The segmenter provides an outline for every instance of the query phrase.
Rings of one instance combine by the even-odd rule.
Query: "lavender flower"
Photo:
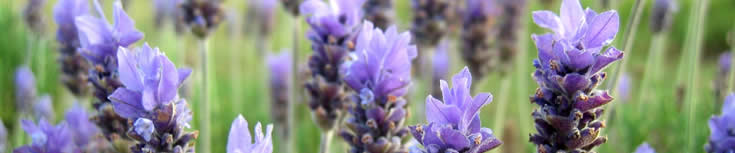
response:
[[[277,55],[271,55],[267,57],[267,61],[270,71],[270,83],[271,105],[271,114],[275,124],[282,128],[275,129],[283,136],[288,136],[290,126],[289,122],[288,110],[293,106],[289,100],[289,93],[291,87],[289,83],[290,81],[290,72],[292,63],[291,56],[290,52],[286,51],[282,51]]]
[[[653,33],[659,33],[665,29],[667,29],[671,24],[672,23],[674,14],[678,11],[678,6],[676,0],[655,0],[653,6],[651,14],[651,22],[650,27]]]
[[[42,35],[43,34],[45,30],[43,29],[46,27],[46,23],[44,19],[43,18],[43,10],[47,0],[29,0],[25,7],[23,11],[23,18],[28,27],[29,27],[30,31],[38,35]]]
[[[310,97],[309,106],[312,111],[312,116],[319,127],[323,130],[332,130],[336,124],[337,119],[342,116],[342,112],[346,109],[346,104],[348,101],[345,91],[345,85],[342,81],[343,76],[339,72],[339,70],[347,59],[349,52],[354,49],[354,41],[356,34],[356,26],[362,17],[359,9],[365,0],[330,0],[330,6],[320,0],[308,0],[300,5],[300,10],[301,14],[307,15],[307,22],[311,28],[307,33],[307,37],[312,43],[312,47],[314,54],[309,58],[308,65],[311,77],[305,84],[306,91]]]
[[[123,87],[117,89],[109,98],[112,102],[115,112],[131,121],[135,121],[134,125],[127,132],[128,136],[139,142],[131,148],[133,152],[194,152],[193,140],[197,138],[197,132],[188,132],[184,131],[189,125],[192,115],[185,100],[180,98],[177,93],[178,89],[192,71],[188,69],[177,69],[171,61],[156,48],[150,48],[147,43],[133,51],[120,47],[117,56],[119,64],[118,70]]]
[[[735,148],[732,147],[735,146],[735,135],[732,133],[735,128],[735,111],[735,95],[731,93],[726,98],[723,105],[721,115],[719,116],[713,116],[709,121],[709,126],[711,134],[709,138],[709,143],[705,145],[705,150],[709,153],[727,153],[735,151]]]
[[[220,5],[220,0],[185,0],[180,6],[181,11],[183,15],[180,19],[184,21],[181,22],[189,27],[192,33],[196,36],[201,39],[208,37],[211,31],[219,25],[224,19],[224,12]]]
[[[449,88],[448,83],[442,79],[441,83],[441,87],[443,95],[443,102],[429,95],[426,100],[426,119],[428,123],[424,125],[410,126],[411,132],[416,140],[425,147],[418,152],[426,153],[450,152],[465,153],[481,153],[486,152],[495,148],[502,144],[493,134],[491,129],[482,127],[479,114],[480,109],[491,102],[493,96],[489,93],[481,93],[472,98],[470,93],[472,82],[472,77],[468,68],[466,66],[462,71],[452,77],[452,87]]]
[[[352,146],[350,152],[355,153],[369,152],[374,153],[389,153],[408,152],[401,142],[402,138],[407,135],[408,130],[403,124],[406,118],[406,100],[402,98],[407,92],[411,81],[411,60],[417,57],[417,49],[415,45],[410,45],[412,35],[408,32],[398,33],[395,26],[389,27],[385,32],[373,26],[372,22],[364,21],[357,42],[355,54],[357,59],[346,66],[344,82],[357,93],[353,98],[354,103],[349,112],[351,116],[347,121],[346,126],[340,133],[346,142]]]
[[[4,124],[4,123],[0,118],[0,151],[6,151],[6,146],[8,143],[7,139],[8,135],[7,130]]]
[[[715,96],[718,98],[722,98],[727,95],[728,90],[729,86],[731,86],[728,81],[729,79],[730,72],[731,66],[731,52],[727,51],[720,54],[718,64],[718,72],[713,83],[715,92]]]
[[[15,72],[15,76],[14,80],[15,86],[15,95],[16,107],[19,113],[30,113],[30,109],[34,106],[34,102],[37,95],[36,86],[36,81],[32,71],[28,66],[20,66]]]
[[[439,41],[442,37],[448,30],[447,21],[447,17],[450,16],[450,10],[452,7],[450,1],[452,0],[412,0],[411,4],[414,12],[412,32],[415,36],[417,41],[420,45],[432,46],[437,45]]]
[[[530,141],[537,145],[538,152],[587,152],[605,142],[607,138],[600,135],[600,131],[605,125],[603,121],[597,119],[603,114],[603,109],[599,107],[614,100],[606,91],[595,89],[605,79],[606,75],[602,70],[609,64],[622,58],[624,53],[610,46],[603,54],[599,52],[605,46],[611,43],[617,33],[619,25],[619,18],[616,11],[608,11],[599,14],[590,9],[583,10],[578,0],[563,0],[561,8],[561,17],[556,16],[552,11],[533,11],[533,18],[535,23],[544,28],[551,29],[555,34],[531,35],[538,49],[538,59],[534,60],[534,66],[536,70],[533,76],[539,85],[535,95],[531,96],[531,102],[541,106],[532,113],[535,120],[537,133],[531,135]]]
[[[636,149],[635,153],[655,153],[655,151],[648,143],[644,143],[642,144]]]
[[[273,128],[272,124],[267,124],[267,130],[265,134],[262,131],[262,127],[260,122],[257,123],[254,130],[255,136],[254,143],[252,139],[250,132],[248,128],[248,123],[242,115],[238,115],[238,117],[233,121],[228,138],[227,147],[227,153],[269,153],[273,152],[272,138],[271,136]]]
[[[78,34],[78,30],[74,19],[77,17],[88,15],[88,4],[86,0],[60,0],[54,7],[54,20],[58,26],[56,39],[59,45],[58,49],[60,53],[58,60],[61,70],[61,79],[65,86],[76,96],[83,96],[88,93],[89,89],[88,79],[89,77],[88,72],[90,68],[90,65],[79,52],[80,44]]]
[[[83,148],[89,144],[91,144],[96,135],[100,134],[100,131],[94,123],[90,121],[90,117],[84,108],[77,104],[77,105],[73,106],[70,110],[65,113],[65,119],[68,124],[69,129],[73,136],[73,142],[78,146]]]
[[[484,0],[468,0],[466,3],[467,7],[464,13],[463,25],[463,29],[461,34],[462,40],[461,48],[462,52],[462,56],[464,60],[468,65],[471,71],[475,73],[475,81],[481,79],[490,71],[492,64],[491,62],[495,62],[498,60],[492,60],[492,52],[490,52],[490,46],[489,42],[490,38],[490,32],[495,12],[494,7],[494,1]]]
[[[30,137],[32,141],[32,144],[27,145],[17,148],[12,152],[17,153],[75,153],[80,152],[79,148],[75,146],[73,141],[68,141],[73,139],[74,135],[72,135],[70,129],[66,123],[61,123],[55,126],[50,124],[49,122],[44,119],[40,119],[37,126],[32,121],[26,120],[21,121],[21,125],[24,130]]]
[[[34,114],[35,118],[39,119],[43,118],[51,120],[55,119],[54,118],[54,112],[51,98],[48,94],[44,94],[46,95],[41,96],[38,100],[34,105]]]
[[[269,36],[272,31],[276,20],[275,19],[277,3],[277,0],[251,0],[248,6],[252,7],[248,10],[254,10],[250,14],[254,15],[254,17],[259,25],[258,33],[262,36]]]
[[[395,13],[393,9],[393,0],[367,0],[366,6],[362,7],[365,14],[365,18],[375,24],[375,26],[381,29],[385,29],[392,24]]]
[[[89,81],[93,85],[95,101],[93,105],[98,112],[92,119],[101,129],[108,139],[115,141],[114,138],[122,137],[127,139],[125,132],[128,128],[128,120],[120,116],[114,111],[111,103],[108,98],[115,90],[123,85],[119,80],[117,50],[118,47],[127,47],[141,39],[144,35],[134,27],[135,23],[125,12],[120,1],[115,2],[113,6],[113,16],[114,24],[109,24],[105,19],[101,7],[97,1],[94,1],[101,19],[90,15],[85,15],[75,18],[75,23],[77,27],[79,39],[81,47],[81,54],[92,64],[93,68],[89,70]]]
[[[623,73],[621,80],[618,82],[617,82],[616,92],[615,92],[618,96],[620,101],[625,102],[627,102],[631,100],[631,80],[632,82],[631,76],[626,73],[624,75]]]
[[[440,86],[440,80],[446,79],[449,69],[450,65],[449,56],[447,52],[449,47],[448,40],[443,40],[436,49],[436,50],[433,56],[432,65],[432,95],[441,100],[442,96]]]
[[[503,15],[501,17],[499,26],[497,43],[498,45],[498,50],[493,52],[491,57],[494,62],[490,61],[492,63],[498,63],[490,66],[492,69],[496,69],[503,73],[511,71],[512,67],[512,62],[515,56],[519,49],[518,40],[519,33],[521,32],[520,30],[524,28],[521,22],[523,19],[523,13],[527,6],[526,0],[498,0],[498,5],[499,3]]]

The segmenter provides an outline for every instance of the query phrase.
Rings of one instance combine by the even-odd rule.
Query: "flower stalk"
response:
[[[695,121],[698,102],[697,86],[698,78],[698,74],[700,62],[699,62],[701,54],[703,36],[705,26],[704,25],[709,4],[709,0],[701,0],[698,1],[692,14],[690,19],[696,19],[696,22],[690,22],[688,31],[687,32],[687,40],[685,46],[687,50],[687,56],[689,57],[687,65],[687,83],[689,90],[686,91],[686,100],[688,116],[687,123],[687,135],[688,141],[686,147],[688,151],[693,152],[702,146],[697,147],[698,142],[695,141],[695,128],[696,130]]]

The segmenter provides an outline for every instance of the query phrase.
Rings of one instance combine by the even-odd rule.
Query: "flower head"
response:
[[[411,62],[417,55],[417,50],[416,46],[410,44],[411,38],[411,34],[407,32],[398,33],[395,26],[390,27],[385,33],[381,30],[373,27],[372,22],[365,21],[357,41],[355,54],[356,60],[350,64],[344,79],[347,84],[356,91],[361,91],[367,89],[374,95],[376,101],[386,102],[390,96],[401,97],[407,93],[408,86],[411,82]]]
[[[38,119],[43,118],[53,120],[54,118],[54,112],[51,98],[48,94],[44,94],[46,95],[41,96],[38,100],[34,105],[34,116]]]
[[[539,85],[536,94],[531,97],[531,101],[541,106],[532,113],[539,133],[531,135],[531,142],[537,145],[538,152],[586,152],[608,140],[603,136],[599,136],[600,130],[605,124],[597,118],[602,115],[603,110],[599,107],[612,101],[614,99],[605,91],[595,89],[605,78],[606,74],[602,70],[609,64],[622,58],[624,53],[610,46],[603,54],[599,52],[613,40],[618,30],[619,22],[618,14],[614,11],[608,11],[599,14],[589,9],[583,10],[578,0],[563,0],[561,8],[561,17],[556,16],[552,11],[534,11],[533,19],[539,26],[553,30],[554,34],[532,35],[538,50],[538,59],[534,60],[534,66],[536,70],[533,77]]]
[[[269,153],[273,152],[272,137],[272,133],[273,127],[272,123],[267,125],[267,129],[265,135],[263,133],[261,124],[259,121],[256,125],[254,131],[255,136],[254,141],[248,128],[248,123],[242,115],[238,115],[238,117],[233,121],[228,138],[227,147],[227,153]]]
[[[74,137],[73,138],[73,142],[78,146],[84,146],[90,144],[92,140],[96,135],[100,133],[100,131],[95,124],[90,121],[90,117],[86,110],[82,107],[76,103],[71,109],[67,111],[65,115],[65,119],[68,124],[70,131]]]
[[[626,73],[625,73],[617,84],[616,90],[615,94],[616,93],[622,102],[628,102],[630,99],[631,101],[631,82],[632,80],[630,75]]]
[[[491,52],[491,48],[490,39],[492,38],[491,33],[494,19],[496,15],[495,1],[487,0],[468,0],[466,3],[466,9],[463,13],[463,26],[461,34],[462,43],[461,45],[462,57],[470,69],[475,75],[474,79],[479,80],[489,73],[494,65],[494,62],[499,60],[493,60],[493,58],[499,58],[499,55],[492,55],[497,52]]]
[[[735,135],[733,135],[733,131],[735,131],[735,94],[731,94],[727,96],[722,107],[722,111],[720,116],[713,116],[708,122],[711,134],[709,138],[709,143],[705,145],[705,150],[709,153],[724,153],[731,152],[735,151],[735,148],[732,147],[735,146]]]
[[[391,25],[393,21],[392,21],[395,16],[395,12],[393,9],[393,0],[367,0],[366,5],[362,9],[365,14],[365,19],[375,24],[375,26],[381,29],[385,29]]]
[[[251,0],[253,1],[249,1],[249,6],[254,10],[253,12],[257,20],[260,24],[260,29],[263,34],[267,34],[271,31],[275,21],[276,9],[278,5],[278,0]]]
[[[224,12],[221,6],[220,0],[185,0],[180,6],[181,12],[183,12],[183,17],[181,17],[182,21],[181,22],[188,26],[193,34],[201,39],[209,36],[210,32],[220,24],[224,19]]]
[[[270,70],[270,82],[271,106],[271,113],[273,121],[277,125],[282,128],[277,128],[277,133],[284,135],[288,135],[290,125],[289,120],[289,109],[293,106],[289,100],[290,96],[290,88],[292,88],[290,84],[291,80],[291,75],[292,57],[289,51],[283,51],[277,55],[268,55],[267,60],[268,66]]]
[[[642,144],[636,149],[635,153],[655,153],[655,151],[648,143],[644,143]]]
[[[174,145],[183,151],[187,151],[194,148],[187,147],[191,140],[196,139],[196,133],[189,133],[183,132],[184,128],[188,128],[191,117],[191,112],[185,100],[180,98],[177,93],[178,89],[191,72],[189,69],[177,69],[173,63],[162,53],[156,48],[149,47],[147,43],[133,51],[120,47],[117,56],[119,63],[118,69],[121,81],[125,87],[118,88],[109,98],[112,102],[115,112],[121,116],[135,122],[127,134],[140,143],[133,150],[138,150],[147,149],[166,152],[177,148],[163,147],[161,146]],[[166,139],[166,143],[160,142]]]
[[[44,30],[46,26],[46,22],[43,17],[43,10],[47,0],[29,0],[25,7],[23,11],[23,18],[30,30],[36,34],[43,34]]]
[[[82,95],[88,92],[88,73],[90,66],[84,57],[77,51],[80,46],[77,27],[75,21],[76,17],[84,16],[89,14],[89,7],[86,0],[60,0],[54,7],[53,17],[58,27],[56,34],[56,40],[59,44],[59,48],[60,55],[59,60],[62,74],[61,79],[70,91],[76,95]]]
[[[490,129],[482,127],[479,113],[480,109],[492,101],[492,95],[489,93],[481,93],[472,98],[470,93],[472,81],[472,77],[467,66],[452,78],[452,87],[450,88],[447,82],[442,79],[441,86],[443,97],[443,102],[428,95],[426,101],[426,119],[428,124],[424,125],[412,126],[410,128],[414,138],[420,142],[424,147],[423,152],[435,153],[436,152],[463,152],[480,153],[488,151],[499,146],[503,143],[495,137]]]
[[[85,15],[75,18],[75,23],[77,26],[79,33],[79,38],[81,46],[84,50],[82,53],[89,61],[95,65],[100,64],[106,66],[106,68],[116,67],[116,62],[109,62],[115,60],[115,57],[118,47],[127,47],[132,44],[143,38],[143,33],[139,31],[135,28],[135,22],[127,14],[123,8],[121,2],[116,1],[113,6],[113,13],[114,25],[107,22],[102,11],[97,13],[103,18],[99,18],[89,15]],[[97,1],[95,1],[96,6],[100,7]],[[101,7],[97,9],[101,11]]]
[[[324,42],[333,41],[328,39],[327,35],[336,38],[341,38],[353,33],[353,31],[362,18],[362,13],[359,8],[361,8],[365,0],[330,0],[328,5],[321,0],[307,0],[300,5],[300,13],[308,16],[306,20],[311,27],[311,29],[307,34],[308,39],[318,39]]]
[[[17,68],[15,72],[15,76],[14,80],[15,86],[15,92],[16,108],[21,112],[26,112],[30,111],[31,107],[34,106],[34,101],[37,95],[36,86],[36,81],[32,71],[28,66],[22,66]]]
[[[653,33],[658,33],[662,31],[670,26],[673,20],[674,14],[678,11],[678,7],[677,0],[655,0],[653,5],[651,17],[651,22],[650,26]]]
[[[451,14],[451,0],[412,0],[411,5],[414,12],[412,32],[414,33],[416,37],[419,42],[419,44],[431,46],[436,45],[442,37],[448,30],[447,19]]]
[[[78,148],[74,144],[72,140],[74,136],[70,130],[71,130],[66,123],[61,123],[55,126],[50,124],[46,119],[40,119],[37,125],[32,122],[33,121],[25,120],[21,121],[21,126],[24,130],[30,137],[32,141],[32,144],[17,148],[12,152],[19,153],[57,153],[62,152],[66,153],[71,152],[79,152]]]

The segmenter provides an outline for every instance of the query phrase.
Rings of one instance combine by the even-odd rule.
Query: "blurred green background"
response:
[[[633,50],[625,50],[625,60],[629,60],[625,71],[632,77],[632,99],[627,101],[615,100],[616,109],[607,111],[611,116],[603,133],[609,137],[608,142],[599,148],[597,152],[631,152],[644,141],[649,143],[659,152],[704,152],[703,147],[709,135],[707,121],[713,114],[719,114],[718,99],[714,94],[713,82],[717,72],[717,56],[730,48],[725,37],[735,23],[735,0],[711,0],[706,11],[702,43],[697,52],[702,55],[696,68],[696,84],[692,85],[680,79],[681,74],[693,73],[692,69],[678,68],[689,64],[680,60],[691,35],[686,31],[694,20],[690,16],[693,4],[700,0],[679,0],[679,11],[676,15],[670,32],[665,38],[663,65],[656,67],[663,74],[662,80],[652,81],[655,90],[642,90],[638,88],[643,75],[651,71],[646,64],[653,38],[649,26],[650,7],[653,0],[646,0],[646,5],[634,41]],[[254,126],[256,122],[271,123],[267,82],[268,72],[261,57],[256,49],[256,35],[242,29],[247,26],[254,26],[257,21],[245,19],[248,6],[246,0],[226,0],[224,5],[227,13],[231,18],[219,26],[210,41],[210,55],[214,62],[210,76],[215,77],[210,97],[213,153],[225,152],[231,121],[240,113]],[[33,52],[32,69],[38,82],[39,93],[47,93],[52,95],[57,121],[74,102],[70,92],[60,83],[55,36],[56,26],[53,21],[52,12],[56,0],[50,0],[44,7],[44,18],[47,25],[40,42],[33,40],[20,15],[27,1],[15,0],[0,0],[0,87],[0,117],[9,130],[18,130],[15,112],[13,74],[27,52]],[[528,141],[528,135],[533,129],[530,113],[536,106],[529,103],[528,97],[534,93],[536,85],[530,75],[533,70],[531,62],[536,56],[535,47],[530,39],[532,33],[540,34],[547,32],[532,23],[529,13],[533,10],[549,9],[558,13],[558,0],[547,8],[536,0],[529,0],[530,7],[525,11],[527,34],[520,38],[525,47],[511,77],[492,74],[483,82],[475,83],[477,92],[492,92],[496,99],[482,111],[483,126],[492,128],[504,143],[497,152],[534,152],[533,147]],[[178,35],[170,25],[162,29],[154,28],[153,1],[143,0],[132,0],[126,11],[136,22],[136,27],[145,33],[145,38],[132,46],[139,46],[144,42],[160,48],[180,67],[194,67],[194,73],[187,83],[193,86],[194,97],[187,97],[195,111],[202,104],[197,96],[199,84],[197,41],[189,34]],[[302,17],[295,20],[278,5],[277,18],[268,52],[274,52],[293,47],[293,37],[299,38],[298,57],[301,66],[311,52],[310,44],[303,34],[308,28]],[[312,120],[302,95],[295,105],[295,125],[291,128],[295,135],[295,152],[309,153],[318,151],[320,134]],[[616,47],[623,50],[622,42],[634,0],[617,0],[615,9],[621,14],[621,28],[615,41]],[[403,32],[410,28],[412,13],[409,0],[395,0],[396,23]],[[430,87],[422,81],[413,84],[410,105],[411,112],[417,112],[415,103],[423,103]],[[451,75],[466,65],[460,59],[456,35],[451,35]],[[695,92],[695,100],[680,102],[677,98],[685,95],[678,91],[679,86]],[[347,147],[339,137],[334,137],[332,152],[343,152]],[[598,11],[603,11],[598,0],[582,0],[583,6],[588,6]],[[412,113],[407,125],[413,125],[425,120]],[[102,0],[107,16],[111,15],[111,0]],[[275,152],[283,152],[284,145],[275,139]],[[13,147],[29,143],[28,139],[14,137],[9,140],[23,139],[24,143],[13,143]],[[193,129],[198,129],[202,123],[194,116]],[[653,95],[653,99],[639,100],[639,95]],[[294,26],[300,26],[300,35],[293,36]],[[696,110],[687,111],[691,105],[696,105]],[[81,101],[89,109],[90,101]],[[611,72],[618,64],[606,70]],[[300,76],[298,80],[305,80],[306,76]],[[687,135],[691,129],[694,135]]]

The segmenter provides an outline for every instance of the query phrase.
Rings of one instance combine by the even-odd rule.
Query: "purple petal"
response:
[[[619,17],[617,12],[613,10],[614,11],[608,11],[596,16],[592,21],[588,21],[589,27],[586,32],[585,38],[584,39],[585,47],[590,48],[596,48],[601,46],[610,44],[615,37],[618,31],[619,27]]]
[[[321,15],[329,11],[330,10],[328,6],[323,2],[320,0],[308,0],[304,2],[299,6],[300,14],[309,15],[317,15],[315,16]]]
[[[569,94],[573,94],[577,92],[587,88],[591,83],[585,76],[578,74],[567,74],[563,79],[563,84],[565,91]]]
[[[441,124],[452,123],[457,123],[461,116],[461,111],[458,107],[451,105],[447,105],[436,99],[428,95],[426,102],[426,111],[427,121],[430,123],[437,123]]]
[[[449,146],[447,147],[453,148],[456,150],[462,150],[465,148],[469,148],[470,144],[470,142],[467,137],[466,137],[459,131],[453,129],[449,127],[443,127],[445,128],[441,128],[441,139]]]
[[[117,52],[118,64],[118,72],[120,81],[125,85],[125,88],[135,91],[143,91],[143,86],[142,75],[138,68],[137,64],[137,60],[133,53],[129,51],[123,47],[119,47]]]
[[[613,47],[609,47],[606,52],[598,56],[596,62],[590,71],[590,73],[596,73],[603,69],[604,68],[609,64],[615,61],[619,60],[623,58],[624,53],[617,49]]]
[[[576,102],[574,107],[578,109],[583,112],[606,104],[612,101],[614,99],[605,91],[598,91],[593,93],[594,96],[590,97],[585,101],[584,100]]]
[[[567,66],[571,68],[575,71],[576,71],[588,68],[596,63],[595,58],[593,51],[583,50],[579,50],[574,48],[572,49],[567,50],[567,55],[569,58],[574,60],[570,60]]]
[[[560,12],[560,19],[566,32],[561,35],[567,38],[571,38],[575,34],[576,34],[580,27],[584,22],[585,14],[579,1],[580,0],[563,0]]]
[[[249,131],[248,127],[248,123],[242,115],[238,115],[238,117],[233,121],[228,138],[227,147],[227,152],[230,153],[241,152],[245,152],[249,151],[250,146],[252,143],[252,138]]]
[[[114,29],[120,34],[119,38],[119,42],[121,46],[125,46],[126,47],[134,43],[139,40],[143,37],[143,33],[139,32],[135,27],[135,22],[130,18],[122,7],[122,2],[118,1],[114,3],[113,15],[115,22]]]
[[[159,56],[158,59],[162,63],[162,67],[160,76],[161,76],[157,91],[158,95],[158,102],[164,102],[163,105],[167,104],[173,100],[176,96],[178,92],[179,82],[179,73],[174,64],[165,56]]]
[[[548,68],[549,62],[551,60],[554,58],[553,50],[552,46],[554,43],[553,35],[551,34],[537,35],[533,34],[532,37],[538,49],[538,57],[541,63],[540,63],[544,68]]]
[[[112,101],[113,107],[116,113],[125,118],[131,119],[136,118],[142,116],[143,112],[143,107],[141,104],[141,94],[137,92],[124,88],[119,88],[108,97]]]
[[[655,153],[655,151],[648,143],[644,143],[642,144],[636,149],[635,153]]]
[[[78,17],[75,19],[75,23],[78,29],[79,40],[82,48],[87,48],[90,46],[97,44],[102,44],[111,40],[112,36],[111,30],[109,26],[105,21],[92,16],[87,15],[85,16]]]
[[[534,11],[533,14],[533,21],[539,26],[543,28],[549,29],[555,32],[560,35],[565,32],[562,26],[561,19],[554,13],[550,11],[544,11],[546,10],[542,11]]]
[[[184,81],[189,77],[192,72],[192,69],[186,68],[179,68],[178,71],[179,80],[178,83],[179,86],[184,84]]]
[[[489,93],[480,93],[473,99],[469,105],[465,106],[463,114],[459,124],[459,129],[462,131],[467,131],[474,120],[476,115],[477,116],[478,116],[480,109],[491,102],[493,98],[493,96]]]

